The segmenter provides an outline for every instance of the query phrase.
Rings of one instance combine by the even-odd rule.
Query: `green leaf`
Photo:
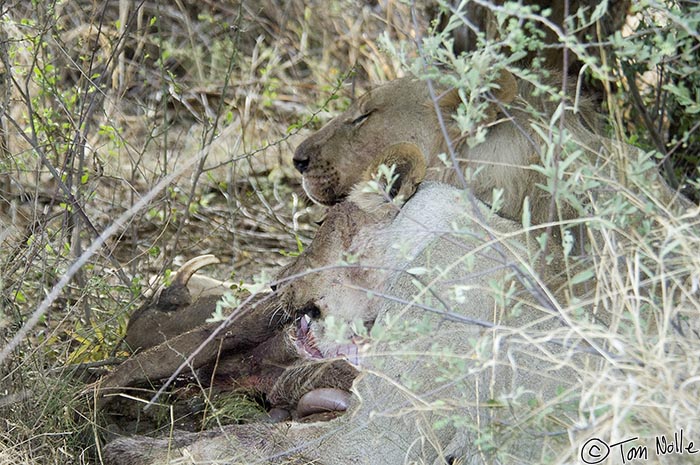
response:
[[[585,270],[578,273],[571,279],[570,283],[573,285],[579,284],[588,281],[593,278],[594,274],[593,270],[589,269]]]

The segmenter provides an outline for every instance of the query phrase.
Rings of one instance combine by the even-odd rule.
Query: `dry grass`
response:
[[[628,439],[637,438],[624,446],[624,452],[642,446],[648,448],[649,463],[692,463],[692,455],[674,453],[665,458],[657,455],[656,440],[664,436],[669,443],[674,441],[673,434],[682,432],[687,439],[700,436],[700,417],[697,410],[700,393],[700,294],[699,290],[700,262],[697,252],[700,242],[700,209],[692,208],[683,215],[674,215],[655,205],[654,193],[648,197],[620,194],[633,204],[641,206],[640,210],[627,218],[631,223],[604,228],[597,244],[600,252],[596,270],[598,280],[593,308],[612,313],[612,321],[602,334],[590,331],[591,337],[599,337],[613,355],[602,371],[592,371],[587,378],[580,408],[588,414],[589,424],[580,425],[585,433],[576,445],[581,446],[589,438],[600,438],[611,444]],[[621,448],[612,448],[610,461],[620,456]]]

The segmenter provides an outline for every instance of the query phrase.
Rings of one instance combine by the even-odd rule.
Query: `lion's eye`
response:
[[[370,111],[365,113],[351,121],[351,124],[354,125],[358,125],[365,121],[372,113],[372,111]]]

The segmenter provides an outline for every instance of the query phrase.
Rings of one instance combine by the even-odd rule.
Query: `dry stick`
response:
[[[245,317],[246,308],[244,306],[250,303],[252,299],[260,294],[253,294],[245,300],[201,342],[201,344],[184,360],[147,404],[144,410],[147,410],[160,396],[183,370],[192,364],[193,360],[223,331],[230,327],[234,322],[241,318]],[[346,265],[329,265],[327,266],[319,267],[275,280],[269,283],[270,287],[275,287],[313,273],[317,273],[329,270],[349,267]],[[265,304],[265,300],[273,298],[277,298],[277,293],[273,292],[253,304],[258,305]],[[279,311],[286,311],[281,304],[277,306],[280,307],[270,313],[270,323],[276,318]],[[186,334],[191,334],[195,331],[200,331],[205,327],[201,326]],[[167,340],[155,347],[162,347],[168,344]],[[185,335],[181,335],[177,337],[182,337]]]
[[[292,137],[297,135],[300,131],[308,126],[321,112],[325,110],[330,102],[336,98],[342,86],[354,70],[351,70],[342,77],[338,79],[337,83],[323,103],[300,124],[280,138],[272,142],[268,142],[261,147],[239,156],[233,157],[226,161],[211,166],[203,171],[207,172],[218,168],[241,160],[250,158],[257,154],[265,151],[272,147],[278,146]]]
[[[190,366],[195,358],[223,331],[227,329],[237,320],[246,316],[246,310],[245,306],[251,303],[252,299],[256,298],[261,294],[251,294],[207,336],[195,350],[190,353],[187,357],[172,374],[155,394],[144,408],[144,411],[154,404],[160,396],[186,367]],[[328,265],[330,266],[320,267],[275,280],[269,283],[270,287],[275,288],[280,285],[294,280],[310,274],[332,269],[338,268],[338,265]],[[253,303],[253,305],[261,305],[266,304],[266,300],[273,298],[278,298],[278,294],[275,292],[265,296],[258,301]],[[281,306],[270,313],[270,324],[277,316],[277,312],[286,310]],[[161,347],[168,344],[167,340],[155,347]],[[197,331],[201,330],[203,326],[194,329]]]
[[[7,41],[0,41],[0,58],[5,70],[3,74],[0,78],[0,88],[4,90],[1,96],[2,114],[0,114],[0,159],[5,160],[10,160],[11,154],[9,148],[7,127],[5,115],[10,105],[11,94],[10,89],[10,78],[12,69],[7,48]],[[11,186],[8,179],[7,192],[10,192]],[[0,188],[3,188],[1,180],[0,182]]]
[[[491,329],[504,331],[518,329],[513,327],[473,318],[452,311],[446,303],[435,294],[432,294],[441,304],[446,309],[442,309],[424,304],[417,300],[421,296],[415,296],[409,300],[385,293],[376,291],[362,286],[346,285],[350,289],[371,293],[377,297],[409,307],[414,307],[441,316],[444,320]],[[609,361],[629,361],[629,358],[624,358],[610,352],[600,345],[596,343],[590,338],[583,339],[590,347],[580,347],[574,342],[565,337],[555,338],[549,337],[545,342],[559,346],[568,349],[574,349],[575,352],[590,354],[604,358]],[[640,366],[644,366],[644,362],[633,356],[631,363]],[[569,323],[558,318],[563,326],[571,326]],[[506,336],[508,338],[518,336],[517,332]]]
[[[670,161],[669,153],[661,136],[655,127],[646,109],[636,83],[636,80],[629,66],[623,63],[623,72],[626,78],[634,106],[645,128],[647,129],[657,151],[663,155],[662,163],[664,167],[668,180],[673,189],[677,189],[680,183],[674,172],[673,167]]]
[[[191,352],[154,395],[145,406],[142,410],[146,411],[153,405],[162,394],[184,369],[192,364],[194,359],[207,348],[211,349],[209,345],[221,332],[226,330],[237,321],[247,315],[245,305],[249,304],[259,294],[252,294],[244,301],[220,324],[206,337],[196,349]],[[166,341],[156,347],[167,346],[170,342]],[[265,303],[262,301],[272,296],[268,296],[253,305]],[[204,327],[200,327],[195,330],[201,330]],[[218,355],[218,349],[213,355]]]
[[[448,151],[452,164],[452,166],[456,173],[460,184],[463,189],[467,189],[468,185],[460,167],[456,155],[453,143],[446,126],[431,79],[426,79],[428,89],[443,137],[446,142]],[[424,71],[427,66],[427,61],[421,45],[422,35],[418,32],[414,42],[416,44]],[[416,31],[419,31],[415,10],[415,4],[411,9],[413,23]]]
[[[565,108],[562,108],[559,119],[558,138],[558,142],[555,146],[552,157],[553,169],[551,197],[548,214],[548,225],[546,228],[545,240],[543,253],[540,262],[540,273],[543,274],[547,265],[546,262],[547,251],[553,238],[552,223],[556,217],[556,200],[558,184],[558,177],[560,160],[562,152],[563,141],[565,126]],[[569,57],[568,53],[569,49],[564,41],[562,64],[562,81],[561,85],[562,97],[560,104],[564,107],[566,104],[566,93],[568,81],[568,65]],[[566,37],[567,29],[566,20],[569,14],[569,0],[564,0],[564,20],[562,26],[562,34]]]
[[[80,100],[80,107],[78,113],[78,119],[74,136],[67,154],[66,161],[70,160],[70,168],[67,173],[68,177],[67,187],[71,188],[71,182],[75,183],[75,203],[79,205],[83,202],[84,193],[81,187],[81,179],[85,165],[85,154],[86,136],[91,130],[91,116],[96,107],[96,98],[101,93],[95,92],[90,93],[91,86],[98,87],[104,76],[100,76],[94,83],[89,79],[82,90],[83,96]],[[82,253],[81,220],[83,215],[71,212],[69,219],[72,229],[70,238],[71,252],[72,257],[78,256]],[[99,18],[97,29],[88,64],[87,69],[92,71],[99,46],[99,42],[105,17],[106,4]],[[83,314],[87,323],[92,324],[92,312],[88,299],[83,299]],[[125,286],[129,286],[129,281],[123,281],[126,276],[120,264],[115,260],[109,260],[113,263],[117,263],[116,269],[119,277]],[[86,285],[86,279],[82,269],[76,276],[76,282],[80,289],[84,289]],[[78,180],[73,179],[75,160],[76,154],[78,159]],[[110,250],[108,256],[112,259]],[[60,46],[61,51],[65,50]],[[64,51],[65,55],[70,55]]]

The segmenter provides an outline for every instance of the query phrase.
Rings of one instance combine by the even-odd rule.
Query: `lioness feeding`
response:
[[[487,131],[483,142],[473,146],[459,127],[454,115],[463,99],[457,89],[436,88],[437,105],[433,103],[426,81],[414,78],[404,78],[382,84],[360,97],[346,110],[300,144],[293,157],[293,163],[303,176],[303,187],[309,198],[318,203],[331,205],[345,198],[371,163],[389,146],[403,142],[416,144],[426,157],[427,170],[426,179],[463,187],[460,178],[468,167],[471,173],[466,182],[477,198],[490,205],[494,203],[494,189],[502,190],[498,214],[518,222],[522,222],[524,200],[528,198],[531,223],[537,225],[556,220],[568,220],[579,217],[587,199],[558,201],[552,211],[552,191],[556,189],[542,170],[550,163],[554,152],[561,149],[560,175],[559,185],[571,176],[580,184],[587,177],[572,160],[577,157],[597,171],[588,175],[589,180],[622,179],[620,166],[638,158],[638,149],[603,138],[595,118],[585,101],[561,102],[530,82],[516,79],[506,71],[502,72],[490,93],[484,92],[477,100],[489,102],[479,126]],[[649,170],[657,197],[665,206],[675,201],[676,196],[655,170]],[[446,136],[452,141],[458,167],[451,164]],[[570,138],[560,138],[561,128]],[[590,189],[586,195],[596,195],[597,191]],[[439,154],[449,154],[444,162]],[[560,117],[564,124],[560,129]]]
[[[396,180],[356,186],[346,201],[332,208],[310,247],[284,272],[285,276],[301,275],[278,291],[287,305],[306,314],[297,321],[296,346],[309,360],[340,356],[359,367],[360,374],[354,381],[347,413],[327,422],[235,425],[200,433],[178,434],[166,439],[123,438],[106,445],[103,455],[107,464],[152,465],[170,463],[255,463],[382,464],[419,463],[535,463],[538,459],[556,454],[559,441],[568,442],[571,425],[587,414],[578,410],[575,396],[583,371],[578,369],[584,361],[592,366],[600,362],[569,324],[572,316],[558,306],[552,292],[529,270],[536,251],[519,224],[495,215],[488,206],[470,197],[469,192],[438,183],[425,182],[403,206],[393,195],[399,192],[409,197],[420,177],[422,155],[417,147],[406,144],[390,149],[395,164],[404,167]]]

